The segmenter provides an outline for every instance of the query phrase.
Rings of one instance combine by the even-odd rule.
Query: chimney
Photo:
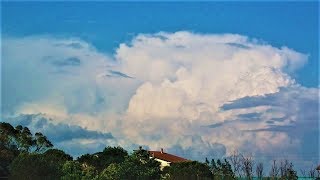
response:
[[[164,152],[162,147],[161,150],[161,154],[165,153]]]

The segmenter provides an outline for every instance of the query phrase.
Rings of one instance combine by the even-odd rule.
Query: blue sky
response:
[[[1,2],[2,8],[1,20],[2,42],[2,117],[6,121],[28,125],[35,131],[39,130],[47,133],[57,146],[76,156],[82,153],[99,151],[106,145],[121,145],[128,149],[134,149],[140,144],[152,149],[163,147],[173,153],[193,159],[228,156],[233,149],[246,153],[253,153],[258,160],[268,162],[270,158],[284,156],[305,166],[318,163],[319,157],[319,107],[318,103],[319,95],[319,2],[156,2],[152,3],[140,2],[122,3],[108,2],[45,2]],[[52,128],[59,130],[59,136],[55,137]],[[62,134],[68,134],[64,140]],[[169,135],[177,138],[168,139]]]

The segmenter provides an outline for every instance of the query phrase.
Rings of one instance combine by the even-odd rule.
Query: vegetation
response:
[[[150,156],[149,152],[141,148],[130,154],[121,147],[106,147],[103,151],[92,154],[85,154],[79,157],[75,160],[63,151],[58,149],[53,149],[53,145],[42,133],[38,132],[33,135],[27,127],[18,126],[14,127],[8,123],[0,122],[0,178],[5,177],[11,179],[45,179],[82,180],[107,180],[130,179],[142,180],[155,179],[199,180],[216,179],[220,180],[245,179],[253,179],[254,176],[259,179],[272,179],[283,180],[288,179],[293,180],[298,179],[297,173],[294,169],[293,164],[287,160],[278,161],[274,160],[271,164],[270,173],[264,173],[264,168],[262,163],[255,163],[251,156],[244,156],[236,152],[227,159],[212,159],[210,162],[207,158],[204,163],[196,161],[189,161],[178,163],[174,163],[160,171],[160,163]],[[304,175],[314,179],[320,175],[312,167],[310,172],[300,171]]]
[[[213,175],[211,171],[210,172],[210,168],[207,164],[198,162],[196,161],[189,161],[187,162],[183,162],[174,164],[169,167],[165,167],[163,171],[164,175],[163,177],[164,179],[185,180],[199,179],[200,180],[208,180],[213,178]]]
[[[10,166],[10,179],[18,179],[16,180],[26,179],[34,180],[40,179],[38,180],[47,179],[59,179],[60,176],[61,178],[61,173],[60,166],[63,165],[59,163],[51,160],[50,157],[46,157],[44,154],[26,153],[21,153],[18,157],[14,159]]]

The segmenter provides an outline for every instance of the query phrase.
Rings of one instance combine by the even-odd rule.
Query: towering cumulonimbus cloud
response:
[[[231,34],[219,35],[203,35],[186,32],[178,32],[176,33],[159,33],[155,35],[140,35],[135,38],[130,45],[120,44],[116,57],[120,63],[119,69],[134,77],[143,81],[130,100],[123,122],[125,136],[141,143],[147,144],[154,148],[178,146],[186,150],[192,147],[198,147],[198,152],[214,149],[216,144],[222,144],[226,147],[228,155],[234,149],[241,149],[246,142],[254,144],[262,150],[279,146],[292,146],[283,142],[291,138],[284,132],[253,132],[254,130],[268,127],[267,121],[271,118],[268,112],[273,104],[225,111],[220,109],[225,103],[246,97],[258,97],[281,92],[281,88],[291,88],[298,86],[289,74],[306,62],[307,56],[285,47],[278,48],[238,35]],[[291,125],[289,118],[282,123],[285,125]],[[285,112],[279,112],[276,116],[285,116]],[[196,154],[193,158],[202,158],[205,156]],[[214,129],[209,127],[226,124]]]
[[[173,153],[193,159],[201,160],[205,158],[227,156],[235,149],[257,155],[265,154],[268,158],[277,150],[299,158],[297,152],[316,153],[308,151],[303,142],[308,137],[318,135],[319,131],[317,127],[319,117],[318,110],[319,89],[302,87],[291,76],[307,62],[308,56],[286,47],[277,48],[258,40],[235,34],[198,34],[190,32],[169,33],[162,32],[155,34],[140,34],[129,43],[120,44],[114,56],[103,54],[87,43],[76,39],[59,39],[48,37],[7,38],[3,41],[4,69],[4,109],[7,114],[40,114],[52,119],[51,124],[60,127],[61,123],[79,126],[88,130],[80,132],[92,134],[94,130],[105,133],[110,132],[113,138],[104,142],[132,148],[138,144],[147,146],[152,149],[164,148]],[[58,143],[76,145],[73,140]],[[30,53],[40,47],[44,50],[38,53]],[[93,138],[89,140],[83,139],[78,141],[94,143]],[[293,133],[297,126],[301,127],[300,133]],[[98,144],[104,143],[99,135]],[[308,163],[315,160],[307,158]]]

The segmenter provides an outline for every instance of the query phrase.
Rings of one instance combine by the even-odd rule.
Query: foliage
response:
[[[88,165],[93,166],[100,172],[111,164],[114,163],[119,163],[123,162],[128,155],[127,151],[125,150],[121,147],[112,147],[108,146],[101,152],[96,153],[91,155],[92,154],[87,154],[83,155],[76,160],[80,162]]]
[[[63,180],[87,180],[96,179],[97,177],[97,173],[94,167],[90,166],[82,166],[79,162],[75,161],[66,161],[62,168],[62,172],[63,174],[61,178]]]
[[[264,179],[293,180],[298,179],[297,172],[293,169],[293,164],[286,160],[278,162],[274,160],[270,167],[269,177],[263,177],[263,172],[264,168],[262,163],[257,163],[254,170],[255,163],[252,157],[245,157],[237,152],[230,156],[231,165],[227,159],[214,161],[216,160],[212,159],[211,163],[207,158],[204,164],[196,161],[190,161],[179,163],[174,163],[160,171],[160,163],[150,156],[149,152],[141,148],[128,155],[128,152],[121,147],[106,147],[103,151],[92,154],[84,154],[74,161],[72,157],[61,150],[57,149],[50,149],[54,146],[42,133],[38,132],[33,135],[28,128],[20,125],[14,127],[8,123],[0,122],[0,177],[5,177],[9,176],[10,179],[44,179],[48,180],[53,179],[79,180],[96,179],[104,180],[129,179],[137,180],[158,179],[215,179],[232,180],[238,177],[247,179],[251,179],[255,170],[258,179]],[[310,177],[315,177],[315,167],[310,172]]]
[[[11,124],[4,122],[0,122],[0,176],[9,176],[9,166],[14,159],[21,153],[43,152],[52,147],[53,147],[52,143],[41,133],[36,133],[34,137],[29,129],[20,125],[19,125],[14,128]]]
[[[103,170],[99,177],[99,179],[160,179],[160,173],[161,175],[160,167],[160,163],[156,161],[152,158],[150,158],[148,151],[141,149],[140,150],[134,151],[134,153],[126,158],[123,162],[117,164],[115,163],[110,164],[107,168]]]
[[[4,177],[8,176],[9,172],[9,166],[12,161],[13,161],[16,156],[18,156],[18,151],[14,150],[11,150],[6,147],[2,146],[2,148],[0,145],[0,177]]]
[[[82,178],[82,174],[81,165],[79,162],[69,161],[68,161],[63,165],[62,170],[63,176],[60,178],[63,180],[70,180],[68,179],[81,180]]]
[[[13,128],[11,124],[3,122],[0,122],[0,145],[1,147],[5,147],[9,149],[15,149],[16,147],[12,139],[16,137],[16,132],[14,128]]]
[[[10,179],[27,179],[25,180],[32,179],[37,180],[37,179],[41,180],[42,179],[58,179],[61,175],[60,168],[60,164],[56,162],[52,161],[49,160],[45,155],[32,153],[32,154],[25,153],[21,153],[18,157],[14,159],[10,166]]]
[[[110,164],[107,168],[103,170],[99,176],[99,179],[104,180],[102,179],[115,180],[121,179],[121,166],[118,164],[113,163],[111,164]]]
[[[85,164],[95,166],[96,168],[97,164],[96,166],[97,157],[93,156],[95,155],[87,154],[85,154],[77,158],[77,161],[81,163],[81,164]]]
[[[47,151],[43,153],[46,157],[47,158],[51,160],[49,161],[52,161],[64,163],[64,162],[73,160],[73,159],[68,153],[67,155],[64,151],[57,149],[51,149],[47,150]]]
[[[167,179],[187,180],[197,179],[201,180],[212,179],[212,174],[210,170],[210,167],[206,164],[195,161],[186,161],[188,162],[175,163],[168,167],[165,167],[163,170],[164,177]]]
[[[150,158],[148,151],[141,149],[136,151],[130,156],[122,163],[120,165],[121,176],[119,177],[122,179],[159,179],[161,174],[160,167],[160,163],[154,160],[154,158]]]
[[[230,163],[225,158],[223,162],[222,163],[220,159],[218,159],[216,163],[214,159],[212,159],[210,167],[211,172],[212,172],[214,180],[215,179],[235,179],[235,175],[233,171],[232,170]]]
[[[33,144],[31,145],[35,146],[35,152],[43,152],[47,150],[49,148],[53,147],[53,145],[47,138],[47,137],[42,134],[43,133],[38,132],[36,134],[35,132],[35,136],[33,142]]]
[[[39,132],[35,133],[35,136],[33,136],[29,129],[20,125],[19,125],[14,128],[11,124],[3,122],[0,122],[0,147],[4,147],[13,151],[13,150],[17,150],[20,152],[43,152],[48,149],[52,147],[53,147],[52,143],[48,140],[46,136]]]

